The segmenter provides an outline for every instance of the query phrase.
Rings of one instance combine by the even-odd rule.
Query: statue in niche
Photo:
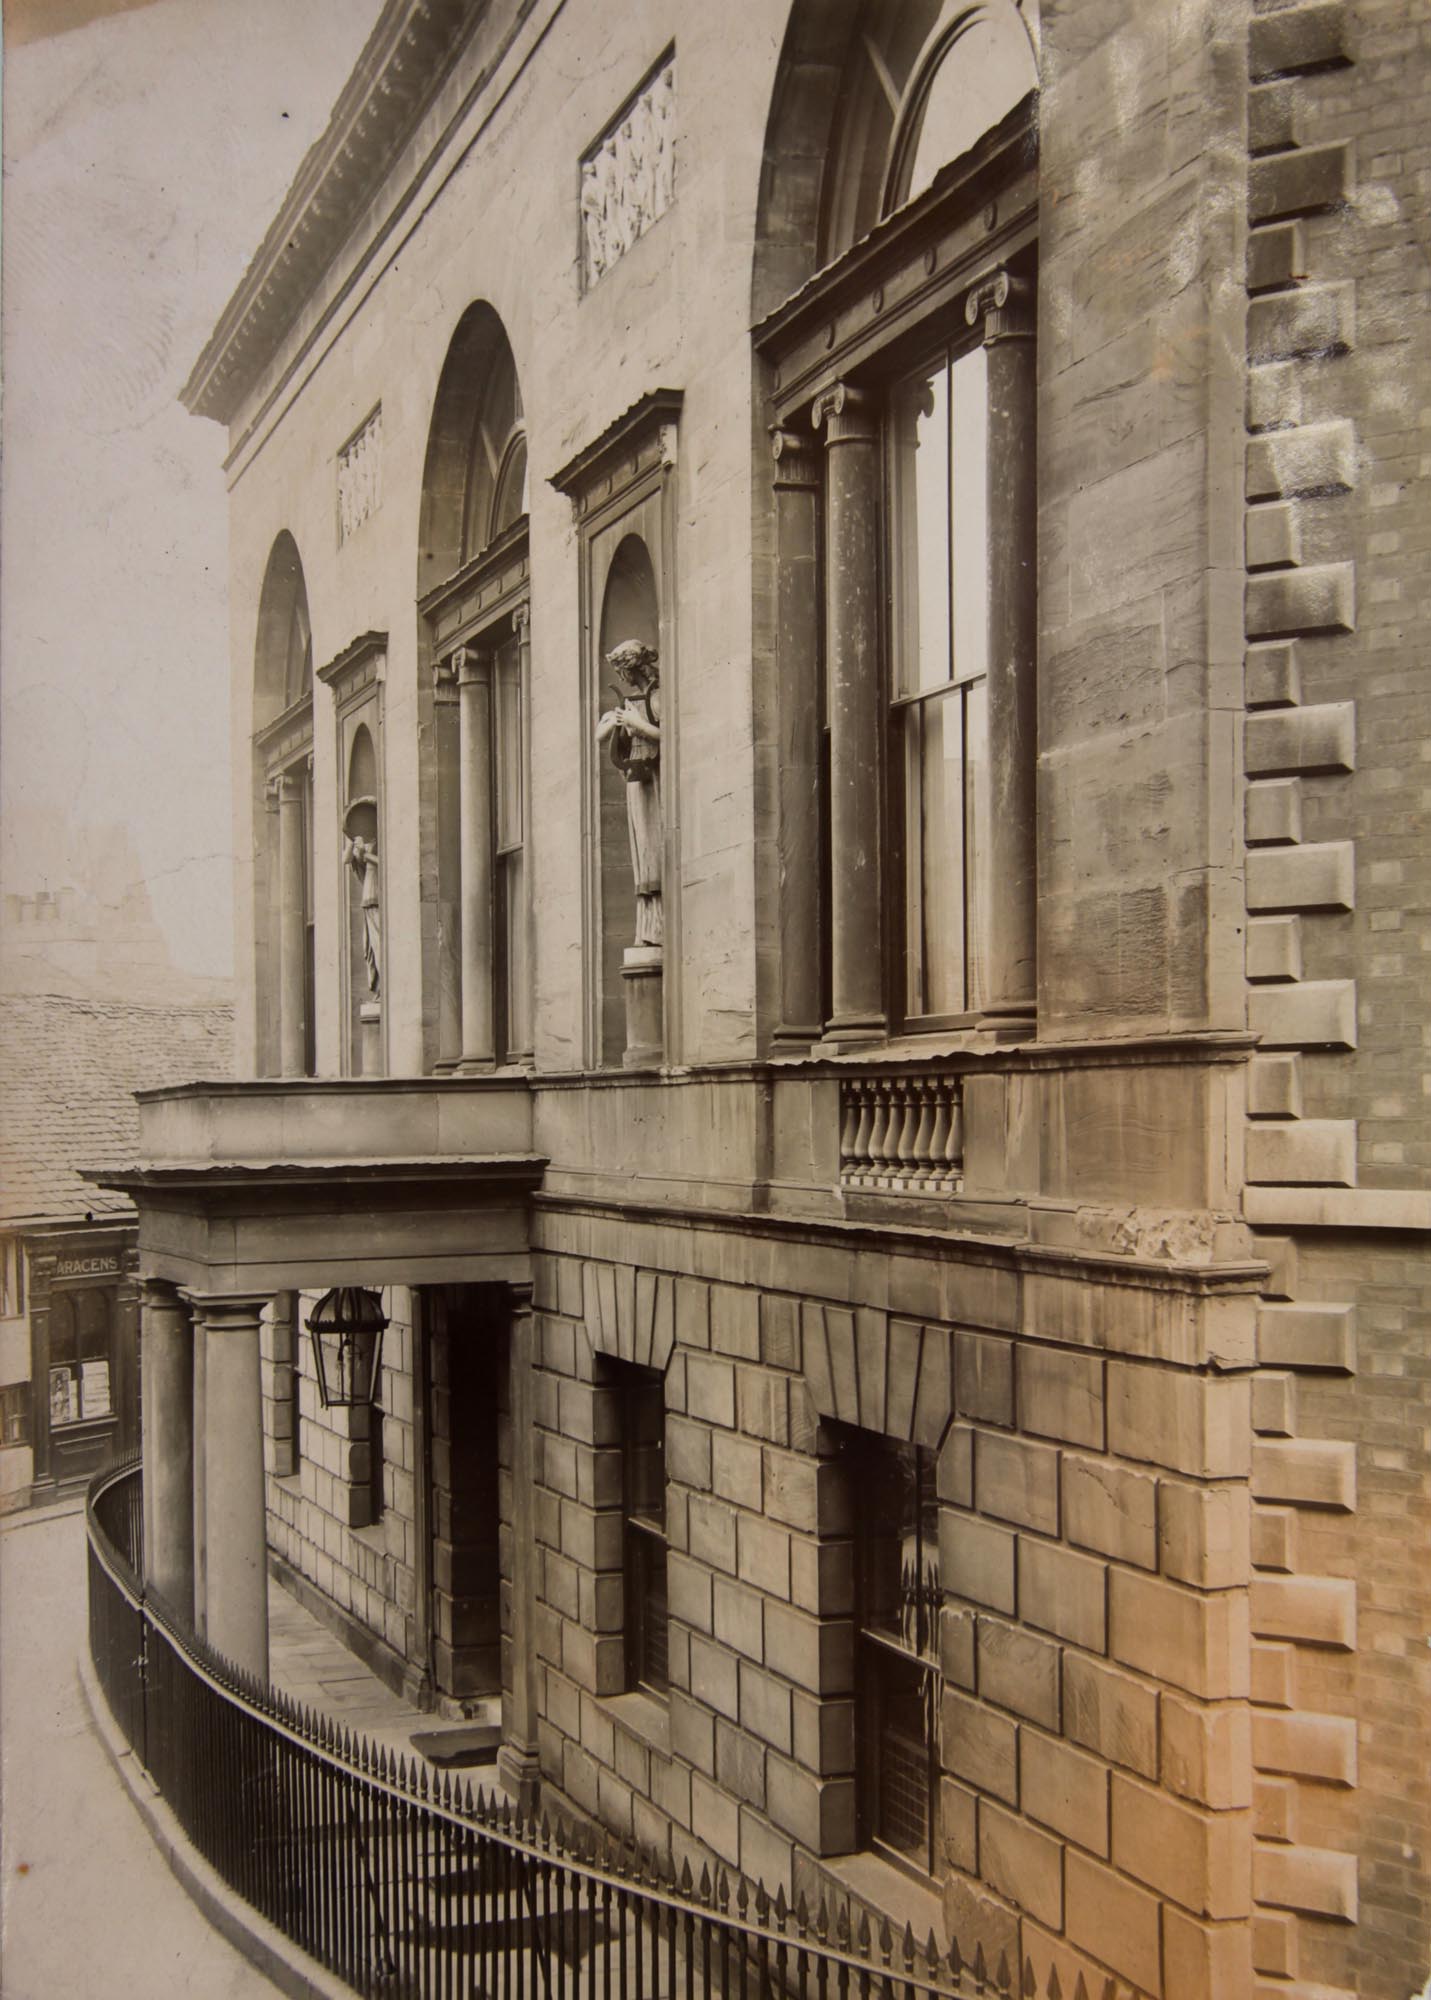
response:
[[[606,654],[606,663],[620,683],[612,689],[618,705],[603,712],[596,729],[597,745],[609,744],[612,762],[625,778],[629,842],[637,904],[635,946],[657,946],[663,942],[662,868],[663,824],[660,784],[660,739],[659,655],[655,649],[635,640],[622,643]]]
[[[381,946],[379,857],[376,841],[355,833],[344,838],[344,859],[361,883],[361,903],[364,931],[364,954],[369,992],[376,997],[380,992],[380,950]]]

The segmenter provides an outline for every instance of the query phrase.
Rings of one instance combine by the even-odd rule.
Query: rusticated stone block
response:
[[[1250,1183],[1266,1185],[1300,1184],[1350,1186],[1357,1182],[1356,1121],[1301,1120],[1295,1123],[1250,1125],[1246,1134],[1246,1177]]]
[[[977,1619],[977,1684],[980,1697],[1056,1731],[1060,1726],[1060,1654],[1057,1645],[1033,1632],[985,1615]],[[948,1636],[952,1611],[946,1609],[942,1635]],[[956,1674],[956,1684],[973,1686],[972,1674],[966,1683]]]
[[[1010,1340],[957,1329],[955,1336],[955,1403],[959,1416],[978,1422],[991,1423],[1007,1427],[1014,1423],[1014,1348]]]
[[[972,1693],[976,1690],[977,1680],[975,1663],[976,1615],[965,1607],[945,1603],[939,1614],[939,1632],[941,1669],[947,1682]],[[997,1695],[991,1693],[991,1698],[1000,1699]],[[1006,1701],[1004,1706],[1014,1706]]]
[[[1250,1992],[1252,1973],[1249,1926],[1237,1921],[1221,1923],[1202,1921],[1166,1904],[1163,1911],[1164,2000],[1228,2000]]]
[[[1244,551],[1246,568],[1250,571],[1285,568],[1298,562],[1302,553],[1298,515],[1290,502],[1270,502],[1250,508],[1244,520]]]
[[[1066,1537],[1075,1545],[1150,1569],[1157,1568],[1156,1483],[1152,1477],[1115,1462],[1065,1453],[1062,1462],[1062,1486]]]
[[[1284,1638],[1350,1650],[1356,1645],[1356,1584],[1348,1579],[1303,1576],[1288,1578],[1257,1576],[1252,1585],[1250,1595],[1252,1630],[1259,1637]]]
[[[1265,226],[1249,233],[1246,252],[1246,286],[1250,294],[1283,287],[1305,279],[1308,269],[1304,230],[1300,223],[1291,222]]]
[[[1304,909],[1352,909],[1355,905],[1355,847],[1351,841],[1335,841],[1256,851],[1247,857],[1247,907],[1250,912]]]
[[[1248,179],[1248,222],[1255,224],[1319,212],[1345,202],[1352,182],[1349,149],[1340,143],[1301,148],[1252,161]]]
[[[1300,917],[1287,915],[1249,920],[1246,933],[1245,956],[1246,973],[1249,981],[1293,981],[1300,978],[1302,967]]]
[[[1162,1986],[1158,1898],[1101,1863],[1071,1848],[1065,1855],[1065,1930],[1070,1941],[1105,1963],[1145,1993],[1158,1993]]]
[[[1292,291],[1263,294],[1250,300],[1247,323],[1249,360],[1253,365],[1285,359],[1333,356],[1352,347],[1355,336],[1354,285],[1349,282],[1309,284]]]
[[[1252,1491],[1258,1498],[1349,1511],[1356,1507],[1356,1448],[1352,1443],[1287,1438],[1278,1442],[1258,1442],[1253,1449]]]
[[[1249,715],[1244,726],[1245,766],[1249,776],[1270,776],[1280,773],[1353,770],[1355,763],[1355,703],[1337,702]]]
[[[1299,1814],[1299,1786],[1290,1780],[1265,1777],[1259,1774],[1254,1781],[1253,1825],[1255,1839],[1291,1842],[1297,1838]]]
[[[1299,842],[1301,838],[1301,786],[1296,778],[1289,777],[1258,783],[1249,783],[1244,794],[1245,837],[1249,845],[1285,844]]]
[[[1286,1708],[1295,1707],[1297,1698],[1297,1650],[1291,1644],[1257,1641],[1251,1649],[1251,1695],[1254,1702],[1266,1706]]]
[[[1285,642],[1255,645],[1248,648],[1244,657],[1244,691],[1247,708],[1282,707],[1300,702],[1300,674],[1295,640]]]
[[[1252,1928],[1252,1964],[1256,1971],[1287,1979],[1295,1977],[1298,1967],[1297,1935],[1295,1919],[1287,1915],[1258,1913],[1254,1917]]]
[[[1039,1920],[1057,1929],[1063,1921],[1063,1850],[1061,1844],[1028,1823],[987,1800],[978,1801],[980,1875],[984,1881]]]
[[[1251,1551],[1254,1568],[1290,1573],[1299,1567],[1298,1554],[1297,1515],[1291,1508],[1254,1506],[1252,1513]]]
[[[1252,502],[1345,492],[1354,486],[1356,474],[1355,435],[1351,423],[1339,420],[1298,426],[1249,439],[1246,449],[1246,498]]]
[[[1344,0],[1319,0],[1318,4],[1292,7],[1254,16],[1249,25],[1249,74],[1254,82],[1341,63],[1347,58]]]
[[[1204,1593],[1135,1571],[1115,1568],[1109,1578],[1110,1651],[1116,1660],[1207,1700],[1239,1696],[1247,1693],[1248,1604],[1241,1590]]]
[[[1161,1697],[1161,1748],[1160,1779],[1164,1786],[1181,1796],[1217,1810],[1250,1808],[1252,1801],[1252,1758],[1250,1713],[1243,1702],[1203,1704],[1166,1692]]]
[[[1026,1534],[1019,1537],[1019,1611],[1022,1619],[1090,1651],[1104,1652],[1107,1644],[1106,1563]]]
[[[1246,1380],[1203,1376],[1144,1364],[1114,1360],[1108,1363],[1109,1448],[1123,1456],[1200,1477],[1235,1477],[1245,1475],[1251,1465],[1248,1426],[1249,1392]]]
[[[765,1605],[765,1665],[812,1694],[846,1694],[854,1684],[854,1641],[848,1620],[841,1618],[812,1618],[783,1604]]]
[[[1358,1906],[1356,1856],[1317,1848],[1258,1844],[1253,1861],[1253,1881],[1258,1902],[1352,1922],[1356,1921]]]
[[[1276,1714],[1258,1713],[1253,1719],[1253,1752],[1258,1769],[1346,1786],[1355,1785],[1357,1774],[1357,1731],[1354,1719],[1323,1715],[1289,1713]]]
[[[1067,1736],[1112,1763],[1120,1764],[1147,1777],[1156,1777],[1158,1762],[1157,1693],[1152,1687],[1117,1668],[1071,1652],[1064,1659],[1064,1728]]]
[[[1159,1489],[1159,1564],[1163,1574],[1206,1589],[1221,1589],[1247,1583],[1250,1573],[1250,1499],[1246,1485],[1193,1485],[1164,1478]]]
[[[1260,1437],[1294,1437],[1297,1429],[1297,1379],[1295,1375],[1277,1373],[1264,1369],[1252,1377],[1252,1428]]]
[[[1248,1003],[1249,1026],[1267,1048],[1354,1048],[1357,1044],[1356,988],[1353,980],[1308,981],[1250,993]],[[1260,856],[1248,855],[1249,869],[1252,861]]]
[[[986,1607],[1012,1615],[1015,1609],[1015,1535],[1011,1530],[964,1515],[958,1515],[945,1511],[940,1520],[941,1578],[947,1590]]]
[[[1075,1444],[1102,1448],[1105,1423],[1103,1361],[1098,1355],[1071,1353],[1021,1342],[1017,1362],[1017,1395],[1019,1422],[1023,1429]]]
[[[983,1514],[1052,1535],[1058,1532],[1059,1510],[1058,1449],[1028,1439],[989,1432],[975,1433],[975,1495],[977,1508]]]
[[[1249,1117],[1299,1118],[1302,1110],[1300,1054],[1255,1055],[1247,1067],[1247,1110]]]
[[[1355,630],[1355,567],[1348,562],[1261,573],[1249,577],[1246,588],[1246,631],[1250,639]]]
[[[1112,1858],[1116,1866],[1196,1914],[1225,1919],[1250,1914],[1251,1813],[1240,1811],[1212,1813],[1170,1798],[1166,1793],[1115,1772],[1111,1777]]]
[[[1017,1725],[986,1705],[946,1688],[942,1708],[942,1744],[945,1764],[957,1777],[1016,1806],[1018,1800]]]
[[[1049,1828],[1105,1860],[1109,1852],[1109,1770],[1102,1762],[1063,1741],[1030,1728],[1020,1731],[1020,1809]]]
[[[1258,1361],[1263,1366],[1351,1372],[1355,1367],[1355,1334],[1354,1307],[1344,1304],[1301,1305],[1288,1303],[1259,1305],[1257,1317]]]
[[[1253,88],[1247,93],[1248,153],[1255,155],[1285,151],[1298,145],[1297,109],[1300,95],[1292,84],[1279,80]]]

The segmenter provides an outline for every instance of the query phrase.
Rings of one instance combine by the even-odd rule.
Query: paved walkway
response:
[[[85,1539],[82,1509],[77,1504],[45,1514],[10,1517],[0,1528],[0,1800],[3,1805],[3,1874],[0,1878],[0,1940],[5,2000],[77,2000],[133,1992],[155,2000],[269,2000],[278,1990],[213,1930],[164,1863],[90,1727],[75,1668],[87,1640]]]

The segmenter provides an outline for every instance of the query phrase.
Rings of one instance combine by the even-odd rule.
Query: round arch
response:
[[[424,468],[419,533],[418,597],[448,577],[519,520],[527,510],[527,473],[524,411],[514,358],[503,325],[491,306],[479,301],[466,308],[450,342],[435,398]]]
[[[253,727],[258,731],[309,691],[312,681],[312,637],[305,580],[298,547],[287,529],[278,533],[270,553],[260,597],[255,653]]]

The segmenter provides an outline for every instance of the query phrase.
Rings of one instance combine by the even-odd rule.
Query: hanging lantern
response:
[[[319,1394],[324,1408],[372,1404],[375,1400],[383,1334],[388,1324],[378,1292],[358,1287],[333,1287],[318,1301],[306,1323],[311,1336]]]

